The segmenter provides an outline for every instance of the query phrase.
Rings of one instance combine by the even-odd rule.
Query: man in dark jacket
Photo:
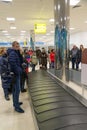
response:
[[[22,72],[20,58],[18,54],[19,47],[19,43],[16,41],[15,40],[12,44],[12,49],[9,49],[8,51],[9,57],[9,61],[11,69],[11,70],[14,74],[15,78],[15,81],[13,87],[13,105],[16,111],[22,113],[24,113],[24,110],[19,106],[23,103],[21,102],[19,102],[20,87],[20,76]]]
[[[71,54],[72,64],[72,69],[75,69],[75,64],[76,66],[76,70],[80,69],[79,68],[79,50],[75,44],[71,50]]]

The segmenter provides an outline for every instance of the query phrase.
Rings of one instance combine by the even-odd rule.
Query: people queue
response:
[[[24,103],[19,101],[20,92],[26,92],[27,90],[25,88],[25,81],[28,85],[28,80],[29,66],[31,66],[33,72],[34,70],[35,72],[35,68],[38,63],[41,67],[41,69],[47,70],[47,63],[48,55],[44,48],[42,48],[42,52],[40,49],[36,49],[36,51],[33,51],[30,47],[30,50],[24,49],[24,51],[20,48],[20,44],[16,41],[15,40],[12,44],[12,48],[8,48],[7,51],[4,47],[1,51],[0,62],[0,71],[2,86],[4,94],[5,99],[8,101],[10,100],[9,95],[11,92],[12,96],[14,110],[20,113],[24,113],[24,111],[21,107],[21,105]],[[51,66],[53,69],[54,65],[54,60],[55,54],[53,50],[52,51],[50,54],[50,63],[52,63]]]

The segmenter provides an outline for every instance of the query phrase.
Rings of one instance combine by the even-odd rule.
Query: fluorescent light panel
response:
[[[74,30],[76,28],[70,28],[70,30]]]
[[[6,33],[9,31],[4,30],[1,32]]]
[[[9,21],[15,21],[15,18],[13,17],[7,17],[6,20]]]
[[[11,34],[3,34],[7,36]]]
[[[0,1],[7,2],[12,2],[12,0],[0,0]]]
[[[49,31],[52,33],[54,33],[54,31]]]
[[[87,23],[87,21],[84,22]]]
[[[50,19],[49,22],[54,22],[54,19]]]
[[[48,36],[51,34],[49,33],[45,34]]]
[[[25,33],[27,31],[22,30],[21,33]]]
[[[16,29],[16,27],[10,27],[10,29]]]
[[[79,0],[70,0],[70,6],[74,6],[76,5],[81,1]]]

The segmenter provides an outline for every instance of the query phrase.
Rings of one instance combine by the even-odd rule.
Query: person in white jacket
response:
[[[37,60],[36,52],[34,51],[31,57],[32,70],[33,71],[35,71],[35,67],[38,63],[38,58]]]

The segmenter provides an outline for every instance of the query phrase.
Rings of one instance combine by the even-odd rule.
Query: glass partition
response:
[[[86,49],[87,47],[87,2],[86,0],[78,1],[80,2],[76,5],[74,5],[74,4],[70,6],[70,1],[68,0],[54,0],[54,6],[55,28],[55,32],[54,36],[55,38],[54,44],[55,42],[55,68],[50,68],[50,72],[63,81],[66,82],[67,85],[77,93],[79,94],[86,99],[87,99],[87,85],[82,83],[81,81],[82,71],[82,55],[85,47]],[[85,70],[85,76],[87,75]],[[68,81],[70,82],[67,82]]]

